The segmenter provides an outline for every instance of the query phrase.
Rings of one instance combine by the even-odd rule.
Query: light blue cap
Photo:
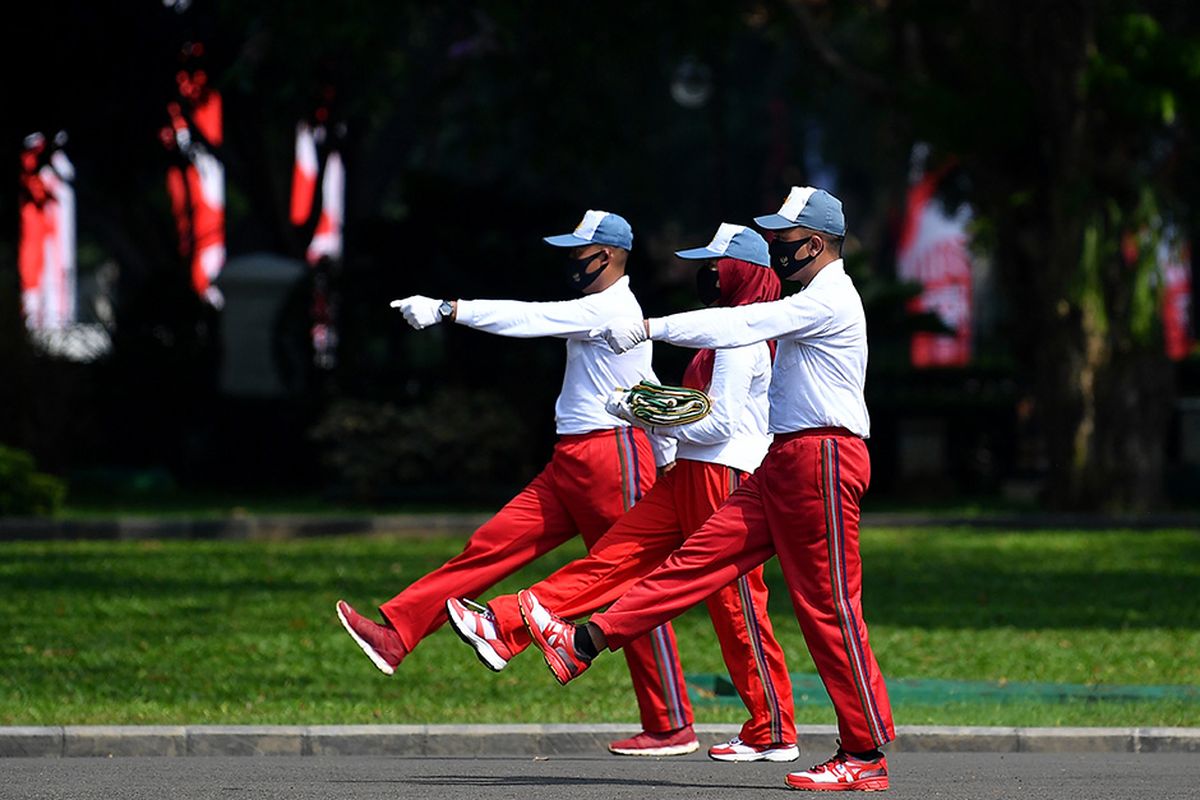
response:
[[[544,237],[544,241],[553,246],[560,247],[576,247],[592,244],[605,244],[631,251],[633,239],[632,229],[627,221],[619,215],[604,211],[588,210],[573,233]]]
[[[841,237],[845,236],[845,223],[842,205],[840,200],[825,190],[812,187],[793,187],[778,213],[754,218],[755,222],[764,229],[773,230],[800,227]]]
[[[766,267],[770,265],[769,251],[767,243],[761,235],[747,227],[728,223],[722,223],[711,242],[705,247],[676,251],[675,255],[684,259],[698,259],[733,258]]]

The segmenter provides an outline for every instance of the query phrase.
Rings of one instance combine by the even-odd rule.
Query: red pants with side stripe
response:
[[[868,751],[895,738],[886,686],[871,649],[861,603],[861,565],[858,542],[859,503],[871,477],[866,443],[839,429],[821,429],[777,436],[760,468],[733,493],[727,502],[657,569],[635,585],[605,612],[592,617],[614,650],[708,597],[712,593],[777,554],[805,640],[835,709],[842,746],[850,752]]]
[[[445,601],[451,597],[474,597],[577,534],[590,547],[652,487],[655,475],[653,452],[643,430],[632,428],[618,428],[560,437],[551,459],[541,473],[499,512],[471,535],[463,551],[440,567],[421,578],[379,608],[395,628],[409,653],[423,638],[446,622]],[[645,730],[667,732],[693,722],[673,631],[669,623],[648,629],[647,634],[629,645],[626,655]]]
[[[542,604],[560,616],[573,619],[592,613],[620,597],[631,585],[658,566],[710,517],[742,480],[742,473],[722,465],[683,460],[658,480],[651,490],[594,545],[586,557],[571,563],[530,588]],[[751,715],[739,736],[750,745],[796,742],[792,689],[782,649],[776,641],[767,612],[767,591],[760,566],[713,592],[706,602],[732,681]],[[516,652],[531,644],[514,595],[503,595],[490,601],[501,638]]]

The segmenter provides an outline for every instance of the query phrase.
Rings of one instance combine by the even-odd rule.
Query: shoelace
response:
[[[489,619],[494,619],[494,614],[489,607],[466,598],[462,598],[461,602],[472,611]]]
[[[840,763],[844,764],[847,760],[847,756],[844,752],[840,751],[826,761],[812,766],[808,771],[818,773],[828,771],[832,771],[834,765]]]

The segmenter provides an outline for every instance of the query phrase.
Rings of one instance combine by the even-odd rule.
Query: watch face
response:
[[[449,317],[452,311],[452,306],[449,301],[443,301],[439,307],[439,311],[440,315],[444,318]]]

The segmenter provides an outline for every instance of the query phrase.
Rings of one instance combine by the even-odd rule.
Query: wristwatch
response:
[[[442,321],[449,319],[454,308],[448,300],[443,300],[439,306],[438,309],[439,314]]]

